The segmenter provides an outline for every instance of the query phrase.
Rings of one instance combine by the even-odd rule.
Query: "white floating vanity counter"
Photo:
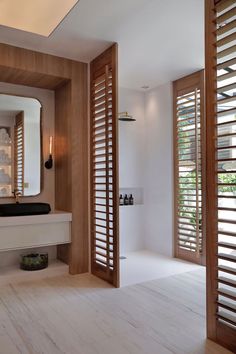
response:
[[[0,217],[0,251],[14,250],[19,249],[38,247],[71,243],[71,228],[72,214],[70,213],[57,211],[46,215],[25,216],[13,217]]]

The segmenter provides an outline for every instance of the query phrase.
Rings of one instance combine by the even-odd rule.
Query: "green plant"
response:
[[[236,173],[222,173],[224,174],[219,174],[218,181],[219,183],[226,184],[218,187],[219,192],[225,193],[224,192],[232,193],[236,193]]]
[[[181,188],[191,188],[195,189],[196,187],[196,170],[188,172],[184,177],[180,177],[179,182],[179,200],[180,208],[179,213],[180,217],[188,217],[192,226],[195,231],[197,227],[197,223],[196,221],[197,217],[196,210],[193,210],[194,207],[190,205],[186,205],[186,199],[191,200],[191,195],[186,198],[184,194],[185,194],[184,190]],[[201,213],[199,213],[199,230],[201,229],[202,223]],[[192,194],[193,195],[192,199],[192,203],[196,202],[195,201],[195,197],[194,199],[195,194]],[[201,180],[199,178],[198,182],[200,188],[201,185]],[[187,194],[191,194],[191,189]]]

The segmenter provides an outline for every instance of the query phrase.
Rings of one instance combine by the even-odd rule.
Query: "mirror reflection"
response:
[[[41,177],[41,104],[37,99],[3,94],[0,94],[0,197],[9,197],[13,196],[14,191],[23,196],[33,196],[40,193]]]

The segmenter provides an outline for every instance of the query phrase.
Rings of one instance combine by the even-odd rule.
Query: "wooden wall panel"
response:
[[[64,117],[71,117],[71,107],[70,103],[71,99],[71,82],[69,81],[68,83],[55,90],[55,115],[56,119],[55,130],[55,137],[54,141],[55,145],[55,168],[56,172],[55,177],[55,190],[60,192],[55,193],[55,205],[58,210],[64,210],[70,212],[72,211],[72,170],[71,147],[71,139],[67,139],[67,136],[70,136],[71,128],[71,120]],[[57,247],[57,258],[70,265],[70,245],[61,245]],[[63,184],[64,188],[60,188]]]
[[[71,111],[72,117],[76,117],[71,121],[71,147],[73,152],[71,160],[72,170],[72,211],[73,215],[72,234],[75,239],[72,239],[71,258],[75,261],[71,263],[70,270],[71,274],[82,273],[87,272],[89,268],[89,177],[88,173],[89,167],[88,153],[89,137],[88,103],[88,80],[87,66],[79,66],[73,63],[72,70],[73,79],[71,85],[71,102],[72,100]]]
[[[55,123],[56,134],[55,139],[55,157],[54,155],[56,184],[55,191],[55,207],[62,210],[71,211],[73,215],[72,228],[72,243],[70,247],[64,247],[60,246],[58,249],[58,257],[68,262],[71,274],[83,273],[89,271],[89,265],[88,261],[89,257],[88,250],[89,238],[88,227],[89,223],[88,200],[88,145],[89,141],[88,136],[88,94],[87,90],[88,72],[88,68],[87,64],[81,63],[75,61],[4,44],[0,44],[0,81],[55,90],[55,110],[56,112]]]
[[[19,76],[22,71],[24,71],[30,79],[35,77],[37,75],[41,74],[43,79],[44,75],[49,76],[53,81],[57,76],[57,78],[70,79],[72,78],[72,62],[76,63],[79,65],[86,65],[86,64],[75,62],[71,60],[47,54],[12,46],[6,44],[0,43],[0,67],[4,72],[6,68],[13,69],[13,79],[15,76],[17,81],[16,70],[19,70]],[[0,75],[4,75],[0,69]],[[34,87],[36,83],[37,84],[35,80]],[[10,72],[7,73],[10,75]]]

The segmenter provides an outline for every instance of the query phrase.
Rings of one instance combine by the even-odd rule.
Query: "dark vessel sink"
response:
[[[14,204],[0,204],[0,216],[4,217],[15,216],[40,215],[50,213],[51,209],[50,205],[46,203],[16,203]]]

